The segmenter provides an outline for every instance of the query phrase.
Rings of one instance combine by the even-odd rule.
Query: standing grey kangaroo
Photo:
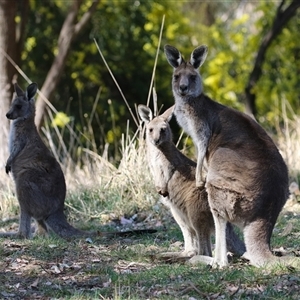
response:
[[[242,228],[247,251],[246,256],[254,266],[260,266],[277,260],[272,254],[270,247],[270,241],[273,229],[278,216],[288,197],[288,170],[277,148],[272,140],[260,125],[247,115],[213,101],[203,93],[202,82],[198,69],[203,63],[207,55],[208,48],[204,45],[197,48],[192,52],[189,61],[185,61],[179,51],[174,47],[166,44],[165,51],[168,62],[173,68],[172,88],[175,101],[175,108],[174,113],[179,124],[192,138],[197,149],[196,186],[203,186],[204,182],[202,171],[203,160],[206,159],[207,165],[206,187],[209,203],[214,219],[216,234],[216,247],[213,265],[226,266],[228,262],[226,252],[226,222],[228,221]]]
[[[32,83],[27,88],[25,92],[15,83],[15,87],[16,97],[13,101],[9,110],[6,115],[8,119],[12,120],[9,143],[9,147],[10,155],[6,164],[6,173],[11,172],[15,183],[16,193],[20,207],[20,214],[19,229],[17,233],[1,233],[0,237],[10,237],[14,236],[22,238],[29,238],[32,236],[31,229],[31,217],[35,220],[37,224],[36,234],[46,234],[51,230],[61,237],[66,239],[77,237],[108,237],[123,236],[156,232],[156,230],[148,229],[135,230],[116,232],[94,232],[82,231],[75,228],[68,223],[63,211],[66,192],[66,187],[64,175],[59,164],[45,145],[38,133],[34,122],[35,110],[34,97],[37,91],[37,83]]]
[[[12,120],[9,143],[9,147],[10,155],[6,164],[6,173],[11,171],[15,184],[17,197],[20,207],[20,220],[18,233],[2,233],[1,236],[17,236],[23,238],[31,238],[31,218],[34,218],[37,224],[37,234],[45,234],[50,229],[63,238],[67,238],[86,235],[86,233],[79,230],[70,225],[67,221],[63,211],[66,192],[66,187],[64,175],[59,164],[45,145],[38,134],[34,121],[35,111],[34,97],[37,91],[37,83],[32,83],[27,88],[25,92],[16,84],[14,85],[16,97],[13,101],[9,110],[6,115],[8,119]]]
[[[172,117],[174,106],[165,111],[163,114],[154,118],[151,109],[144,105],[139,105],[138,108],[139,115],[146,125],[146,134],[147,156],[149,166],[154,179],[157,192],[163,196],[162,199],[164,204],[169,207],[174,218],[180,227],[184,238],[184,251],[178,255],[188,257],[199,255],[212,256],[211,245],[211,234],[214,233],[214,221],[209,206],[206,192],[204,187],[196,187],[195,182],[195,177],[196,163],[188,158],[178,150],[172,140],[172,133],[169,122]],[[232,229],[232,225],[228,223],[227,230],[227,244],[230,251],[238,255],[242,255],[245,251],[245,246]]]

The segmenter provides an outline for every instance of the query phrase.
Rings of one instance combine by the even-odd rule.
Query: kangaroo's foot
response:
[[[256,267],[271,268],[269,269],[280,267],[288,267],[295,268],[299,270],[300,270],[300,258],[298,257],[294,257],[289,255],[281,257],[278,257],[270,254],[270,255],[262,257],[263,256],[254,258],[250,255],[246,251],[242,257],[250,261],[250,264]]]
[[[27,234],[23,232],[1,232],[0,234],[0,238],[4,238],[21,239],[29,239],[33,236]]]
[[[18,234],[18,232],[0,232],[0,238],[20,238]]]
[[[258,267],[262,267],[266,269],[286,268],[294,268],[298,270],[299,272],[300,268],[300,258],[291,256],[279,257],[273,256],[273,257],[268,259],[268,260],[255,265],[254,266]]]
[[[190,258],[196,255],[196,252],[194,251],[167,251],[169,252],[164,252],[157,254],[161,257],[167,258],[168,257],[181,257],[181,258],[183,257]]]
[[[193,256],[193,257],[189,259],[188,263],[194,265],[199,264],[199,263],[207,265],[212,265],[213,267],[214,260],[215,259],[209,256],[200,255],[197,255]]]
[[[155,255],[158,260],[170,263],[174,263],[185,262],[189,260],[189,259],[193,256],[188,254],[183,251],[179,251],[181,252],[163,252],[156,255]]]

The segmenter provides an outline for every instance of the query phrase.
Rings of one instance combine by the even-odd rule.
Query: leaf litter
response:
[[[282,270],[274,274],[262,269],[261,275],[248,279],[242,276],[247,272],[243,269],[250,267],[243,261],[237,261],[225,271],[203,270],[203,268],[191,267],[191,274],[199,272],[199,276],[189,278],[183,275],[172,275],[172,264],[176,268],[185,262],[163,262],[151,259],[151,255],[166,249],[161,245],[168,232],[159,230],[157,234],[148,236],[153,240],[149,245],[144,243],[143,237],[133,237],[106,239],[99,241],[88,240],[72,242],[57,241],[52,239],[48,242],[37,241],[3,240],[0,267],[0,299],[63,299],[65,295],[81,294],[87,297],[79,299],[90,299],[91,292],[103,299],[115,299],[116,291],[122,300],[122,295],[129,300],[131,295],[138,299],[152,299],[166,297],[166,299],[245,299],[262,298],[269,294],[278,293],[286,296],[290,299],[296,299],[300,293],[300,273],[291,269],[289,273]],[[127,216],[120,219],[118,223],[114,221],[116,230],[123,230],[142,227],[142,223],[135,226],[137,218]],[[163,265],[169,268],[169,275],[162,281],[154,276],[149,282],[140,275],[149,272],[154,272]],[[283,237],[297,236],[299,225],[295,222],[287,222],[286,226],[276,234]],[[281,255],[288,255],[292,253],[298,257],[300,253],[300,248],[281,247],[273,250]],[[164,224],[168,227],[176,226],[173,220],[154,218],[145,227]],[[176,250],[182,248],[182,243],[169,236],[169,247]],[[226,279],[226,275],[237,271],[241,272],[241,278],[237,280]],[[141,276],[140,280],[132,283],[125,276]],[[211,279],[207,279],[202,272],[211,273]],[[217,278],[219,272],[224,272],[224,276]],[[39,242],[41,242],[37,249],[33,250]],[[139,257],[135,256],[140,252]],[[133,258],[131,253],[135,253]]]

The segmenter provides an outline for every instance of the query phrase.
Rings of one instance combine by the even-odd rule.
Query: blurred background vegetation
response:
[[[217,101],[243,111],[247,108],[246,88],[249,84],[249,77],[254,67],[257,54],[266,36],[274,26],[276,19],[283,20],[283,12],[294,3],[294,10],[267,48],[263,61],[260,65],[262,73],[251,87],[251,93],[255,95],[255,109],[249,110],[265,128],[271,132],[283,124],[282,110],[292,118],[300,112],[299,98],[300,94],[300,13],[296,1],[169,1],[154,0],[150,1],[139,0],[131,1],[105,0],[98,1],[84,0],[47,0],[27,0],[27,22],[21,24],[25,11],[24,6],[17,5],[14,19],[18,30],[18,24],[23,26],[24,38],[18,65],[31,81],[36,81],[41,89],[55,59],[59,54],[58,41],[63,25],[76,3],[78,8],[76,19],[80,19],[93,3],[97,1],[97,5],[86,25],[71,42],[57,85],[48,99],[58,111],[50,118],[47,109],[42,120],[43,127],[57,126],[63,133],[67,123],[80,132],[79,139],[90,140],[93,150],[101,154],[108,149],[109,158],[112,162],[120,160],[120,141],[129,123],[129,132],[135,132],[137,128],[118,90],[97,50],[96,41],[134,113],[136,104],[146,103],[152,74],[163,16],[165,21],[155,77],[154,84],[158,97],[158,107],[164,106],[163,110],[173,104],[173,98],[171,90],[171,79],[172,69],[164,58],[163,47],[167,43],[176,46],[187,59],[192,50],[200,44],[207,44],[209,48],[208,58],[201,70],[204,83],[204,91]],[[27,83],[19,73],[16,80],[24,89]],[[65,132],[61,136],[67,145],[72,139],[69,133]],[[76,158],[78,147],[72,155]],[[180,131],[174,124],[175,132]]]

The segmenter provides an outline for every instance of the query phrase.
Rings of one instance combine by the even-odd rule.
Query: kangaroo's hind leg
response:
[[[215,255],[213,263],[213,265],[217,265],[221,267],[227,266],[228,264],[227,252],[226,235],[226,229],[227,221],[213,212],[213,216],[215,225],[215,238],[216,240],[215,245],[216,243],[215,250]]]
[[[208,256],[212,257],[211,240],[211,235],[213,232],[214,227],[213,220],[212,216],[210,212],[195,212],[191,213],[191,223],[196,233],[198,248],[197,254],[200,255]]]
[[[32,237],[31,228],[31,217],[24,208],[21,207],[20,209],[19,228],[18,233],[17,235],[21,238],[26,238],[28,239]]]
[[[232,224],[228,222],[227,224],[226,231],[226,238],[227,250],[231,252],[235,255],[237,256],[241,256],[246,252],[246,248],[244,243],[239,237],[235,231]]]
[[[193,256],[198,254],[198,245],[197,236],[195,231],[191,226],[186,214],[178,209],[174,207],[171,207],[171,212],[175,220],[179,226],[182,232],[184,240],[184,252],[181,253],[182,256]]]
[[[226,234],[227,221],[231,221],[227,214],[227,206],[229,210],[230,208],[231,196],[228,191],[220,189],[215,187],[208,182],[206,187],[208,195],[208,201],[210,206],[214,221],[215,227],[215,254],[213,262],[213,265],[219,265],[221,268],[228,265],[227,251]]]
[[[71,225],[68,222],[62,210],[57,210],[57,211],[53,213],[44,220],[44,221],[49,228],[54,232],[61,237],[65,239],[72,238],[84,237],[90,235],[88,234],[90,233],[81,231],[75,228]]]
[[[263,219],[258,219],[248,224],[244,227],[244,235],[247,251],[244,256],[249,259],[251,264],[257,266],[262,266],[274,259],[274,257],[270,249],[270,240],[273,227],[267,220]]]
[[[36,220],[36,225],[37,227],[35,231],[35,235],[44,236],[48,234],[48,229],[46,224],[44,220]]]

